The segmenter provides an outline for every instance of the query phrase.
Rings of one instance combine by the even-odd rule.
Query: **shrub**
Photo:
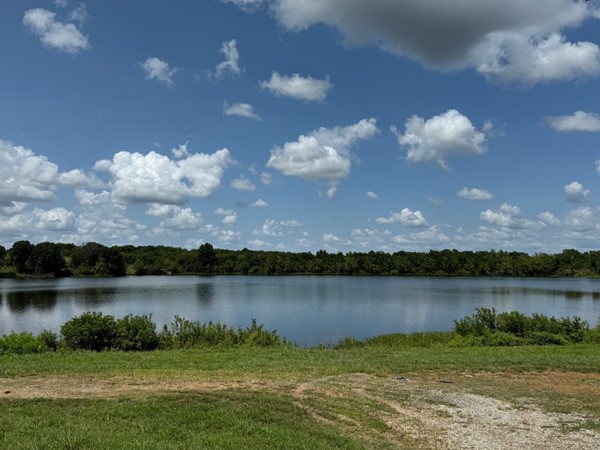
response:
[[[48,330],[44,330],[38,334],[38,339],[46,346],[48,350],[54,351],[58,350],[59,342],[58,336],[54,333]]]
[[[564,337],[558,334],[548,332],[540,331],[530,332],[527,338],[528,343],[535,345],[564,345],[568,344],[568,340]]]
[[[66,346],[73,349],[81,349],[99,351],[107,349],[117,348],[119,335],[117,322],[112,315],[104,315],[100,312],[86,312],[72,319],[65,323],[61,328],[61,333]]]
[[[16,354],[39,353],[49,350],[40,339],[29,332],[23,332],[19,333],[11,332],[10,334],[2,336],[0,339],[0,354]]]
[[[118,337],[118,348],[127,351],[147,351],[156,349],[159,345],[159,337],[156,332],[156,324],[151,320],[151,316],[147,315],[135,316],[130,314],[117,321]]]
[[[497,317],[497,330],[503,332],[512,334],[516,336],[523,337],[526,335],[530,327],[531,319],[516,310],[511,312],[500,313]]]
[[[513,346],[517,346],[526,344],[526,341],[523,339],[510,333],[499,331],[497,331],[484,337],[483,341],[483,345],[487,346],[496,347]]]
[[[484,345],[484,336],[465,336],[458,334],[454,338],[448,342],[447,346],[453,348],[476,347],[480,347]]]
[[[475,313],[471,316],[467,316],[457,321],[455,319],[455,331],[462,336],[467,336],[471,335],[478,336],[482,336],[490,333],[496,331],[497,311],[493,308],[476,308]]]

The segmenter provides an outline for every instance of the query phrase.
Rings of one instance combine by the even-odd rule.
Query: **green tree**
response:
[[[30,242],[25,240],[21,240],[14,243],[9,253],[9,258],[11,263],[16,269],[18,273],[31,273],[32,271],[31,257],[34,247]]]
[[[213,246],[209,243],[205,243],[200,246],[197,252],[198,254],[198,259],[199,263],[198,268],[199,272],[205,274],[210,274],[214,273],[214,269],[216,261],[216,253]]]
[[[66,270],[66,265],[61,253],[60,248],[57,244],[49,242],[44,242],[35,245],[31,253],[31,263],[34,274],[51,274],[62,275]]]

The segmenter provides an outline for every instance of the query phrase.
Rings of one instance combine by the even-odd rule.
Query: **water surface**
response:
[[[600,314],[600,280],[592,279],[383,277],[293,276],[289,277],[227,276],[203,277],[189,276],[159,277],[150,276],[115,278],[74,278],[34,280],[0,279],[0,335],[15,331],[29,331],[37,333],[45,328],[57,332],[62,324],[85,311],[99,311],[119,318],[128,314],[150,314],[159,327],[172,321],[176,314],[195,321],[220,321],[232,326],[248,326],[252,318],[300,345],[312,345],[335,342],[346,335],[361,338],[392,332],[439,331],[451,330],[454,320],[470,314],[478,307],[494,307],[500,311],[518,310],[528,315],[535,312],[558,317],[579,316],[594,326]]]

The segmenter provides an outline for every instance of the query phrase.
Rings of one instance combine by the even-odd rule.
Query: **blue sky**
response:
[[[441,249],[558,252],[566,248],[596,249],[600,238],[600,106],[600,4],[569,0],[371,0],[276,0],[136,1],[8,0],[0,4],[0,181],[0,243],[8,248],[17,240],[173,246],[193,248],[207,241],[220,248],[298,251],[384,251]]]

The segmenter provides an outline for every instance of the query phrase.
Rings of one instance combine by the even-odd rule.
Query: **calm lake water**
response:
[[[478,307],[494,307],[500,311],[517,310],[526,314],[535,312],[558,317],[579,316],[594,326],[600,314],[600,280],[592,279],[368,277],[305,276],[283,277],[227,276],[205,277],[149,277],[142,277],[33,280],[0,279],[0,335],[16,331],[30,331],[36,334],[45,328],[57,332],[62,324],[85,311],[99,311],[119,318],[128,314],[151,314],[158,327],[171,322],[176,314],[195,321],[220,321],[232,326],[248,326],[252,318],[302,346],[335,342],[346,335],[361,338],[392,332],[443,331],[452,329],[454,320],[470,314]]]

